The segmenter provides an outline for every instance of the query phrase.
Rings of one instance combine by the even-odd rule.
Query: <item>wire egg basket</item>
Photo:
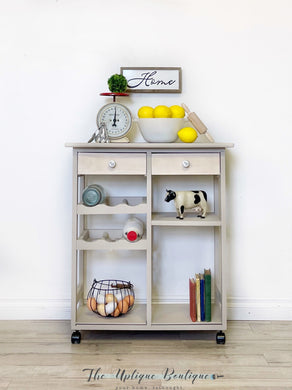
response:
[[[117,317],[124,314],[128,313],[133,307],[135,299],[134,288],[133,283],[116,279],[99,280],[99,282],[95,278],[90,289],[87,296],[87,306],[89,310],[103,317]]]

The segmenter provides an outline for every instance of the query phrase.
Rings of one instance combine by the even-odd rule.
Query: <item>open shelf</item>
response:
[[[167,325],[165,324],[173,325],[183,325],[202,326],[217,325],[222,324],[221,309],[221,305],[212,305],[212,322],[200,321],[193,322],[190,317],[189,310],[189,303],[182,304],[184,303],[153,303],[152,306],[152,325]]]
[[[152,213],[152,225],[157,226],[201,226],[199,227],[208,226],[221,226],[221,221],[219,217],[215,213],[211,213],[207,214],[206,218],[199,218],[195,213],[193,214],[190,213],[185,215],[184,219],[176,219],[176,213],[172,212],[161,212],[159,213]]]
[[[113,249],[122,250],[147,250],[147,242],[145,236],[140,240],[136,242],[130,242],[125,239],[122,234],[122,230],[111,230],[107,232],[99,230],[84,230],[80,236],[77,240],[76,245],[77,250],[115,250]]]
[[[105,199],[104,203],[99,204],[95,206],[91,207],[86,206],[82,204],[77,204],[77,214],[81,215],[85,215],[116,214],[147,214],[147,206],[146,197],[127,197],[125,200],[125,197],[109,197]]]
[[[115,328],[120,325],[146,325],[146,304],[137,304],[135,303],[132,309],[127,313],[118,317],[113,317],[111,316],[107,317],[103,317],[93,312],[89,311],[86,305],[82,305],[78,308],[77,313],[77,321],[76,321],[78,325],[88,325],[95,326],[97,329],[104,326],[104,329],[108,329],[111,327]]]

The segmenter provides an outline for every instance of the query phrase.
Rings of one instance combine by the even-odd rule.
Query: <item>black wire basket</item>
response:
[[[93,283],[88,293],[87,298],[87,306],[89,310],[103,317],[117,317],[124,314],[128,313],[133,307],[135,299],[134,288],[133,283],[120,280],[116,279],[98,280],[94,279]]]

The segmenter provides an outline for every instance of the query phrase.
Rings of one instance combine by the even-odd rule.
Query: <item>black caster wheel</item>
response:
[[[219,344],[223,344],[221,345],[225,344],[226,339],[225,337],[225,333],[221,331],[219,331],[218,333],[217,331],[216,338],[216,343]]]
[[[71,336],[71,343],[74,344],[80,344],[81,340],[81,335],[80,331],[77,330],[73,332]]]

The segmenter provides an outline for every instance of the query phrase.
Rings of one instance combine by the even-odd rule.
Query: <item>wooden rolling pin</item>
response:
[[[181,105],[187,114],[187,116],[189,120],[195,128],[200,134],[205,134],[205,135],[210,142],[214,142],[214,140],[212,136],[208,133],[207,128],[205,125],[195,113],[196,112],[190,112],[190,110],[183,102]]]

